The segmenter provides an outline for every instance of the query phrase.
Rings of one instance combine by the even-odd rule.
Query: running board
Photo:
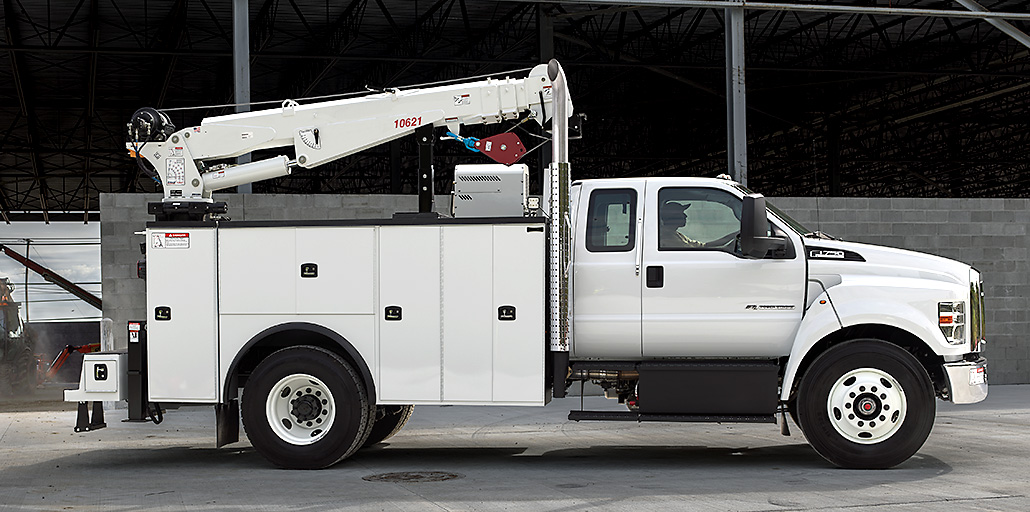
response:
[[[630,411],[570,411],[568,419],[572,421],[594,420],[605,421],[668,422],[732,423],[776,423],[776,415],[722,415],[641,413]]]

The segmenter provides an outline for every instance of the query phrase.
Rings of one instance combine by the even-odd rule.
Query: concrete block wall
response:
[[[1030,383],[1030,345],[1025,340],[1030,322],[1026,314],[1030,303],[1030,237],[1026,236],[1030,217],[1030,199],[829,198],[769,198],[772,202],[807,226],[852,241],[871,243],[930,253],[972,264],[984,273],[986,293],[987,348],[985,352],[990,361],[989,372],[992,384]],[[134,194],[101,194],[102,281],[105,317],[113,319],[115,327],[115,348],[124,348],[127,343],[125,328],[127,320],[145,318],[145,283],[136,277],[136,263],[140,256],[139,245],[144,239],[132,233],[143,229],[150,217],[146,212],[146,202],[161,200],[158,195]],[[417,211],[417,197],[413,195],[245,195],[223,194],[218,197],[229,204],[229,216],[236,220],[297,220],[388,218],[396,211]],[[437,211],[450,211],[450,196],[438,196]]]
[[[141,256],[140,245],[145,239],[132,233],[144,230],[146,222],[154,219],[147,212],[147,203],[162,200],[158,194],[101,194],[101,265],[103,300],[103,317],[113,319],[116,346],[111,349],[124,350],[127,346],[126,324],[128,320],[146,319],[146,297],[145,282],[137,278],[136,265]],[[418,210],[417,195],[250,195],[220,194],[218,200],[227,202],[229,217],[234,220],[291,220],[372,219],[390,218],[396,212],[413,212]],[[436,211],[450,212],[452,198],[448,195],[436,197]]]
[[[768,200],[808,227],[847,240],[925,252],[971,264],[984,274],[986,312],[988,373],[992,384],[1030,383],[1030,344],[1027,340],[1030,324],[1027,313],[1030,302],[1030,239],[1026,230],[1030,221],[1030,199],[944,198],[772,198]]]

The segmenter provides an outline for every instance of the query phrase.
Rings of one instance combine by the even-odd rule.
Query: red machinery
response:
[[[77,346],[73,345],[67,345],[56,357],[53,362],[47,366],[44,360],[40,356],[37,360],[37,385],[45,382],[53,378],[61,368],[72,353],[77,352],[84,354],[101,351],[101,343],[92,343]]]

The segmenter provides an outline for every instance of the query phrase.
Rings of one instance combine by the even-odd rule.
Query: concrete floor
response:
[[[289,471],[272,468],[245,442],[214,449],[214,417],[210,407],[191,407],[169,412],[161,425],[120,423],[124,410],[108,411],[109,428],[86,434],[73,434],[74,411],[0,412],[0,509],[5,510],[417,510],[836,510],[1030,510],[1030,386],[992,386],[988,400],[978,405],[959,406],[938,402],[938,419],[928,442],[916,456],[895,469],[878,471],[841,470],[830,466],[807,445],[795,426],[792,437],[782,437],[775,425],[576,423],[565,420],[568,410],[579,407],[579,398],[556,401],[544,408],[418,407],[409,425],[387,445],[366,450],[347,461],[324,471]],[[445,481],[397,482],[362,479],[383,473],[441,471],[459,476]],[[586,397],[587,409],[621,407],[598,397]]]

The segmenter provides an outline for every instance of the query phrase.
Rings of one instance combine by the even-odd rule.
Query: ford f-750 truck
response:
[[[572,109],[561,67],[554,61],[521,79],[500,79],[383,93],[306,105],[287,100],[281,108],[205,119],[200,126],[177,130],[159,110],[141,109],[130,123],[129,149],[162,183],[165,199],[148,207],[156,219],[145,226],[147,318],[130,324],[129,353],[87,354],[80,390],[67,392],[66,399],[80,402],[80,431],[103,424],[86,416],[87,402],[128,399],[130,418],[143,419],[170,403],[211,404],[216,407],[219,445],[237,440],[240,413],[251,444],[272,463],[289,468],[324,468],[398,432],[416,405],[545,405],[579,382],[595,382],[627,408],[623,411],[570,411],[570,420],[729,422],[774,422],[792,415],[811,444],[824,458],[842,467],[879,468],[900,464],[921,448],[934,423],[936,398],[970,404],[986,397],[983,285],[978,271],[963,263],[908,251],[840,241],[807,229],[737,182],[720,178],[569,180],[567,121]],[[414,132],[422,149],[420,212],[376,221],[225,221],[211,191],[311,167]],[[512,133],[481,139],[460,136],[460,126],[521,120],[552,121],[553,155],[542,199],[528,196],[527,166],[514,163],[526,150]],[[451,137],[499,163],[456,168],[452,216],[432,214],[432,127],[445,127]],[[232,167],[210,161],[287,145],[295,153]]]

